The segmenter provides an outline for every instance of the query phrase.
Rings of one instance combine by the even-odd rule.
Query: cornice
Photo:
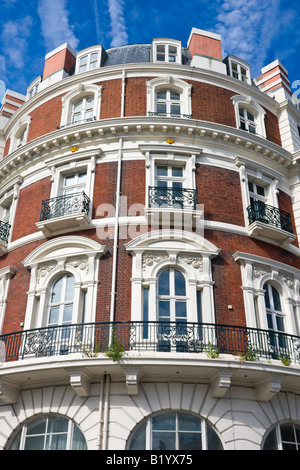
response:
[[[139,138],[141,143],[143,138],[155,137],[159,135],[161,140],[165,140],[165,150],[170,152],[173,145],[167,143],[168,138],[172,136],[173,140],[180,139],[193,139],[193,145],[195,149],[204,142],[213,144],[236,153],[242,152],[248,154],[250,158],[254,156],[259,156],[264,159],[267,167],[271,162],[276,162],[284,173],[295,166],[292,154],[276,144],[266,139],[235,128],[215,123],[190,119],[155,117],[129,117],[101,120],[71,125],[42,136],[17,149],[0,162],[0,182],[3,183],[10,174],[15,175],[15,170],[20,170],[21,166],[30,163],[37,158],[50,158],[61,157],[62,152],[69,152],[73,159],[78,154],[70,152],[73,148],[82,143],[86,144],[91,143],[93,147],[88,152],[93,155],[101,154],[101,146],[110,140],[115,140],[122,136],[124,139]]]

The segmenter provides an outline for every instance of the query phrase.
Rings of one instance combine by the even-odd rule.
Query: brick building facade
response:
[[[300,320],[300,224],[299,203],[300,111],[288,85],[288,71],[277,61],[263,68],[261,77],[251,77],[251,66],[233,55],[222,58],[220,35],[193,28],[186,47],[174,39],[156,38],[151,44],[133,45],[104,50],[100,44],[76,53],[67,43],[46,55],[44,71],[28,88],[26,96],[7,89],[0,113],[0,216],[1,223],[0,260],[0,348],[1,358],[0,391],[0,448],[48,448],[65,448],[99,450],[285,449],[298,447],[297,432],[300,428],[299,402]]]

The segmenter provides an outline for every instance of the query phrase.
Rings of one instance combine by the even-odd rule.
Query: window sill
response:
[[[55,235],[59,233],[67,232],[84,229],[87,229],[92,219],[86,214],[81,212],[61,217],[52,218],[47,220],[37,222],[36,226],[46,237]]]
[[[296,238],[296,235],[273,225],[270,225],[259,221],[255,221],[255,222],[248,226],[248,233],[250,237],[261,239],[265,241],[278,244],[282,246],[288,245],[288,244],[293,242]]]

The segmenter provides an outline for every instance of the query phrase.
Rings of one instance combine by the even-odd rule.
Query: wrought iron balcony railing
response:
[[[300,363],[300,337],[273,331],[217,324],[173,322],[101,322],[94,323],[54,326],[17,332],[0,336],[1,362],[43,357],[65,355],[76,353],[94,354],[103,352],[107,349],[111,336],[123,347],[124,351],[141,351],[183,353],[195,353],[206,352],[212,348],[217,350],[222,354],[245,355],[254,359],[278,359],[284,356],[295,362]]]
[[[90,200],[87,195],[83,192],[82,192],[56,197],[42,201],[41,211],[40,216],[40,221],[48,220],[53,218],[65,216],[80,213],[84,213],[88,214],[89,210]]]
[[[293,229],[291,217],[291,214],[285,211],[272,206],[266,204],[260,201],[253,201],[247,208],[248,216],[250,225],[255,222],[259,222],[273,226],[279,228],[288,232],[293,233]]]
[[[192,119],[192,115],[190,114],[180,114],[172,113],[168,113],[150,112],[149,110],[148,115],[149,117],[153,116],[164,117],[170,117],[183,118]]]
[[[9,242],[8,241],[9,234],[10,228],[11,227],[8,222],[6,222],[0,221],[0,240],[5,243]]]
[[[197,190],[192,189],[180,188],[168,188],[153,186],[149,186],[149,207],[169,208],[190,209],[196,210],[197,200]]]

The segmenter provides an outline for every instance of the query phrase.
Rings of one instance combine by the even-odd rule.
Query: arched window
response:
[[[247,109],[243,107],[239,107],[239,128],[243,130],[245,130],[253,134],[257,134],[256,127],[256,119],[254,114]]]
[[[280,295],[278,291],[273,285],[269,283],[265,283],[263,287],[265,291],[265,304],[267,317],[267,321],[268,327],[270,331],[269,337],[270,343],[273,347],[275,356],[285,353],[286,345],[284,336],[279,333],[284,333],[285,330],[284,325],[284,319],[282,310],[281,301]]]
[[[250,97],[240,95],[236,95],[231,98],[235,108],[236,120],[237,124],[237,128],[248,132],[252,134],[256,134],[260,136],[266,138],[265,117],[266,112],[257,102]]]
[[[72,108],[72,117],[71,122],[74,123],[83,122],[91,120],[93,120],[94,116],[94,97],[92,94],[91,96],[87,96],[73,103]]]
[[[71,325],[73,316],[74,298],[74,276],[66,274],[57,279],[53,284],[51,289],[48,310],[48,327],[58,327],[53,334],[53,341],[50,348],[51,350],[51,354],[59,353],[60,354],[67,354],[69,350],[69,342],[71,333],[71,329],[66,326]]]
[[[129,442],[129,450],[219,450],[223,450],[222,444],[216,432],[202,419],[194,415],[187,413],[173,411],[154,415],[146,419],[134,432]]]
[[[43,415],[24,424],[12,441],[9,450],[87,450],[87,445],[84,437],[81,431],[73,421],[59,415]]]
[[[171,76],[165,78],[159,77],[147,82],[147,109],[148,115],[153,116],[181,117],[192,118],[191,88],[191,85],[184,81]]]
[[[266,437],[263,444],[263,450],[300,450],[300,426],[296,424],[292,423],[280,423],[270,431]]]

